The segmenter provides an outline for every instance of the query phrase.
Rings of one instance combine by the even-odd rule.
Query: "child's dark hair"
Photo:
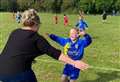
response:
[[[76,27],[71,28],[75,30],[78,32],[79,35],[79,29]]]

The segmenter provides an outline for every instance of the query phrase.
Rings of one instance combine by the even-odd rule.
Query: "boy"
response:
[[[84,52],[84,48],[91,44],[92,41],[90,35],[86,34],[84,31],[80,32],[80,36],[81,35],[85,38],[79,38],[79,30],[76,28],[72,28],[70,31],[70,37],[68,38],[64,38],[57,36],[53,34],[49,34],[48,36],[53,40],[59,44],[64,47],[64,54],[68,54],[68,58],[69,57],[74,60],[81,60],[83,57]],[[69,79],[70,77],[70,82],[74,82],[78,79],[79,75],[79,72],[80,70],[69,64],[66,64],[64,68],[62,78],[61,77],[62,82],[67,82],[69,81],[68,77]]]
[[[22,15],[21,17],[21,15],[19,11],[16,13],[16,19],[17,23],[20,23]]]
[[[83,16],[79,16],[79,20],[75,26],[78,28],[79,28],[80,31],[84,31],[89,28],[88,27],[88,26],[86,22],[84,21]]]
[[[68,16],[67,18],[66,14],[64,14],[64,26],[67,26],[68,24]]]
[[[82,10],[79,11],[79,16],[84,18],[84,11]]]
[[[102,18],[102,22],[105,23],[106,23],[107,19],[107,15],[106,11],[103,11]]]
[[[55,24],[58,24],[58,18],[57,13],[54,17]]]

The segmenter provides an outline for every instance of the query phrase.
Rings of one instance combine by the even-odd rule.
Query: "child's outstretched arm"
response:
[[[83,35],[85,37],[81,40],[83,40],[84,46],[85,47],[89,46],[92,42],[92,40],[91,36],[83,31],[79,33],[81,34],[79,35]]]
[[[48,34],[48,35],[52,40],[56,42],[62,46],[66,46],[65,45],[67,41],[67,39],[57,36],[53,34]]]

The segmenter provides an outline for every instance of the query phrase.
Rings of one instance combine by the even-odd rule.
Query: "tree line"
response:
[[[10,10],[10,12],[23,11],[29,8],[33,8],[37,10],[37,11],[44,12],[62,13],[78,13],[79,10],[83,10],[86,13],[95,14],[99,14],[103,12],[104,11],[108,11],[106,12],[110,13],[114,10],[115,12],[120,11],[120,0],[0,0],[0,11],[5,11],[9,12]]]

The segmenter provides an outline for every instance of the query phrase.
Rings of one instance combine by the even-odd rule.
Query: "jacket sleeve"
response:
[[[61,53],[62,52],[58,49],[57,49],[49,44],[48,42],[44,37],[40,36],[37,40],[36,43],[38,44],[36,44],[38,49],[41,54],[46,54],[51,57],[58,60]]]
[[[57,36],[53,34],[50,34],[49,37],[54,41],[62,46],[66,46],[65,45],[67,41],[67,39]]]
[[[85,47],[89,46],[92,42],[92,39],[90,35],[89,34],[85,34],[83,40],[82,38],[84,46]]]

